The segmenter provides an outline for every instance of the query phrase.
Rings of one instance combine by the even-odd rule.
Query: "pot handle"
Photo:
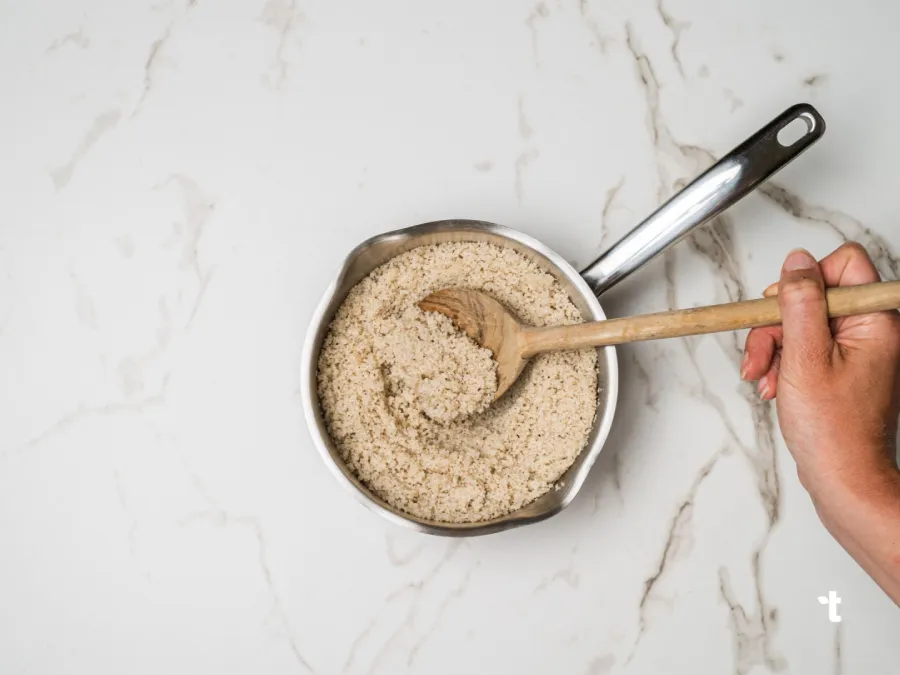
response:
[[[825,130],[825,121],[812,105],[798,104],[788,109],[742,143],[665,203],[605,252],[581,273],[594,293],[598,296],[680,240],[696,227],[717,216],[751,192],[762,182],[789,163],[820,138]],[[786,145],[777,138],[781,131],[798,120],[806,125],[796,124],[800,129],[802,136]]]

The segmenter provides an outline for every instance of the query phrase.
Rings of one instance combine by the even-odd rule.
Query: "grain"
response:
[[[582,450],[594,421],[597,401],[597,355],[594,349],[541,354],[533,358],[512,388],[498,401],[489,406],[496,386],[495,365],[489,352],[474,344],[443,315],[422,312],[415,303],[438,289],[456,287],[483,291],[501,302],[524,323],[536,326],[579,323],[583,319],[559,283],[532,261],[511,249],[487,243],[461,242],[420,247],[397,256],[375,270],[352,289],[338,311],[325,338],[318,363],[318,395],[328,431],[344,461],[365,485],[394,507],[421,518],[448,523],[485,521],[513,512],[549,491]]]
[[[405,419],[415,416],[416,411],[423,412],[429,419],[444,423],[481,412],[489,406],[497,389],[496,364],[489,350],[479,347],[466,335],[457,329],[448,317],[432,312],[424,312],[414,305],[379,323],[374,336],[374,352],[381,365],[389,405],[396,416]]]

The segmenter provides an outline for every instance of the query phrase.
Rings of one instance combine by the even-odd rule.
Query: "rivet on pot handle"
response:
[[[810,104],[797,104],[788,109],[733,150],[668,201],[621,239],[582,272],[583,277],[597,296],[604,292],[687,235],[693,229],[718,215],[751,192],[761,183],[790,162],[821,137],[825,130],[825,121]],[[778,139],[779,132],[797,119],[806,123],[806,133],[786,147]]]

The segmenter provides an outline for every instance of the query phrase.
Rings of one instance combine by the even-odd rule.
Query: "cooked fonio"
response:
[[[480,290],[500,301],[523,322],[535,326],[578,323],[583,319],[558,282],[534,263],[512,249],[486,243],[463,242],[425,246],[403,253],[376,269],[352,289],[335,316],[322,347],[318,365],[318,393],[327,428],[344,461],[360,480],[392,506],[418,517],[443,522],[477,522],[507,515],[546,493],[582,451],[592,426],[597,402],[597,355],[594,349],[543,354],[535,356],[515,385],[498,401],[491,403],[496,389],[495,365],[490,352],[476,345],[441,314],[423,312],[415,304],[430,293],[443,288],[459,287]]]

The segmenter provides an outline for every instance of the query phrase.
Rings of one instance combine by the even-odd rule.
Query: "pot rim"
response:
[[[317,365],[320,346],[329,326],[323,326],[323,320],[330,311],[332,316],[346,296],[336,297],[338,290],[344,287],[348,275],[356,259],[373,245],[423,235],[453,232],[484,232],[511,240],[543,257],[565,276],[565,281],[578,291],[590,314],[586,320],[601,320],[606,318],[599,301],[577,270],[558,254],[537,239],[512,228],[485,221],[462,219],[450,219],[424,223],[390,231],[366,239],[349,252],[321,298],[309,322],[302,350],[301,373],[301,395],[307,427],[317,451],[333,476],[360,503],[394,524],[428,534],[456,537],[484,535],[542,521],[558,513],[569,505],[580,490],[603,447],[611,429],[618,396],[618,364],[614,347],[598,348],[598,357],[605,360],[605,375],[598,372],[598,388],[602,387],[605,395],[598,398],[596,417],[587,442],[575,462],[562,476],[555,489],[560,498],[543,510],[530,509],[548,494],[511,513],[491,520],[468,523],[451,523],[427,520],[404,512],[389,505],[363,485],[341,461],[335,457],[320,412],[317,388]]]

